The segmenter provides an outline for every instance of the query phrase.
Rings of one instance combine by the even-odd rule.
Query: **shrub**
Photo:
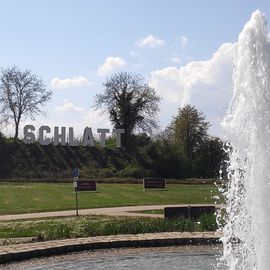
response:
[[[114,168],[110,167],[108,168],[104,168],[99,170],[99,177],[102,178],[107,178],[114,177],[116,174],[116,170]]]
[[[213,231],[217,229],[218,227],[216,220],[216,216],[212,214],[203,214],[203,215],[199,217],[198,222],[199,228],[204,231]]]
[[[147,218],[123,218],[99,216],[92,216],[61,218],[56,218],[28,221],[17,221],[3,222],[0,226],[0,238],[13,237],[36,237],[41,240],[48,240],[69,238],[76,237],[87,237],[105,235],[130,234],[148,233],[163,232],[207,230],[207,231],[216,229],[216,224],[213,215],[204,215],[199,218],[200,225],[194,220],[186,218],[169,219]]]
[[[67,225],[69,224],[58,224],[53,228],[48,229],[50,230],[44,230],[38,237],[45,240],[50,240],[59,239],[70,238],[71,236],[71,228]]]
[[[147,175],[147,171],[140,166],[140,165],[132,163],[133,164],[128,165],[125,169],[121,170],[119,174],[120,177],[130,177],[139,178],[143,178]]]

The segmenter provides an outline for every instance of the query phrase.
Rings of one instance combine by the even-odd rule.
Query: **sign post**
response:
[[[79,215],[78,210],[78,197],[77,190],[75,189],[76,191],[75,192],[76,196],[75,194],[76,198],[76,216],[78,216]]]
[[[80,169],[76,168],[75,169],[74,168],[72,172],[73,182],[73,186],[75,190],[75,196],[76,212],[76,216],[80,215],[79,214],[78,211],[78,200],[77,187],[79,179],[79,170]]]
[[[78,205],[78,192],[85,191],[96,191],[96,181],[94,180],[79,180],[79,171],[78,169],[74,169],[72,172],[72,176],[74,180],[73,182],[73,186],[75,191],[75,195],[76,211],[76,216],[78,216],[79,215],[78,210],[79,206]]]
[[[74,181],[74,187],[76,195],[76,216],[78,216],[78,192],[85,191],[96,191],[96,181],[94,180],[77,180],[79,181]]]

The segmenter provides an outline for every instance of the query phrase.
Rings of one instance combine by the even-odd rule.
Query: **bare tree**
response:
[[[15,124],[15,131],[14,140],[17,140],[18,136],[19,125],[22,118],[27,118],[34,119],[35,115],[45,112],[40,108],[51,98],[52,92],[45,89],[45,85],[40,77],[34,74],[29,70],[21,70],[18,66],[14,66],[10,68],[2,68],[0,75],[0,123],[5,124],[12,122]]]

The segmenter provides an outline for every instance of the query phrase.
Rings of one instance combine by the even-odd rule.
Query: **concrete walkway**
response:
[[[215,232],[168,232],[164,233],[152,233],[132,235],[120,235],[104,236],[81,238],[60,240],[13,245],[4,246],[0,247],[0,264],[38,257],[63,254],[70,252],[108,248],[131,247],[149,247],[160,246],[183,245],[215,244],[220,243],[219,239],[222,234]]]
[[[99,215],[116,216],[151,217],[161,218],[164,216],[159,214],[141,213],[134,213],[137,211],[151,210],[164,209],[165,207],[188,206],[192,206],[190,205],[181,205],[155,205],[133,206],[116,207],[106,208],[101,208],[85,209],[79,210],[79,215]],[[76,210],[70,210],[66,211],[45,212],[33,213],[22,214],[4,215],[0,215],[0,221],[6,221],[22,219],[47,218],[45,217],[55,217],[76,216]],[[219,205],[207,204],[191,204],[194,206],[211,206],[220,207]]]

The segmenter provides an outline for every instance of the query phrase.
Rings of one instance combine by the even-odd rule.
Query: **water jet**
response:
[[[269,149],[270,141],[270,43],[266,20],[263,14],[258,10],[253,13],[249,22],[247,22],[239,36],[234,64],[233,85],[233,95],[228,112],[222,123],[230,144],[230,155],[227,186],[225,194],[226,200],[226,223],[223,229],[223,238],[224,252],[223,257],[230,270],[239,269],[247,270],[252,269],[264,270],[269,268],[270,260],[269,256],[270,248],[270,204],[269,200],[270,192],[270,153]],[[231,241],[237,239],[240,241]]]

